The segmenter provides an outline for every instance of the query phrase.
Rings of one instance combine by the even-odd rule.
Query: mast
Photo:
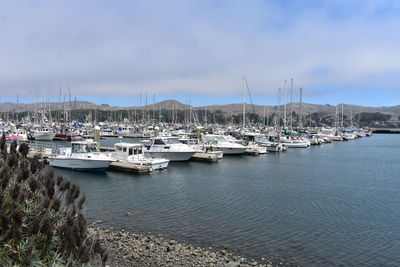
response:
[[[263,109],[264,124],[264,128],[266,125],[266,107],[264,104]]]
[[[159,105],[159,123],[161,123],[161,115],[162,117],[161,112],[161,105]]]
[[[302,115],[302,88],[300,88],[300,97],[299,101],[300,99],[299,103],[300,101],[299,106],[299,128],[303,128]]]
[[[154,93],[153,95],[153,99],[152,114],[152,118],[154,122],[155,120],[155,97],[156,97]]]
[[[341,127],[343,130],[344,122],[343,124],[344,118],[344,104],[342,104],[342,108],[341,121]]]
[[[291,78],[291,86],[290,101],[290,127],[292,130],[293,124],[293,78]]]
[[[338,123],[338,105],[336,105],[335,114],[335,125],[334,123],[335,127],[335,131],[337,129]]]
[[[281,88],[278,88],[278,96],[279,108],[279,112],[278,114],[282,112],[281,99]],[[279,115],[279,122],[278,120],[279,128],[280,128],[281,115]]]
[[[242,127],[243,131],[245,127],[245,114],[246,98],[245,83],[245,76],[243,76],[243,116]]]
[[[207,129],[207,113],[206,106],[204,106],[205,118],[205,126]]]
[[[283,95],[284,93],[284,119],[283,124],[284,122],[284,127],[286,130],[287,125],[286,116],[287,107],[286,106],[286,80],[284,80]]]

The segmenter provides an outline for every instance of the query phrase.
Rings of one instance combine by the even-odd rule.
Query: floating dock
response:
[[[40,152],[36,152],[30,151],[32,152],[28,152],[27,157],[28,158],[35,158],[40,159],[47,158],[51,155],[46,153]]]
[[[373,128],[372,131],[372,133],[376,133],[393,134],[400,134],[400,128]]]
[[[197,152],[192,156],[191,160],[196,161],[217,162],[220,159],[222,158],[222,153],[213,153]]]
[[[148,173],[152,172],[153,169],[151,167],[142,165],[133,164],[129,163],[117,162],[112,162],[107,170],[113,171],[117,171],[135,173]]]

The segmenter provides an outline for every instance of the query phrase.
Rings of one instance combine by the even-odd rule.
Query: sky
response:
[[[254,104],[276,105],[285,98],[290,99],[290,82],[293,78],[293,101],[299,101],[299,87],[303,88],[303,101],[308,103],[331,104],[345,103],[372,106],[387,106],[400,104],[400,1],[392,0],[162,0],[87,0],[83,1],[67,0],[0,1],[0,102],[10,101],[29,102],[48,99],[52,101],[75,99],[120,106],[141,105],[155,101],[174,99],[197,106],[243,102],[243,77],[245,77]]]

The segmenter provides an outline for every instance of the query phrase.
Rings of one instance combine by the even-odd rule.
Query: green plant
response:
[[[61,265],[66,266],[87,265],[105,263],[107,259],[106,251],[101,246],[99,241],[89,236],[86,227],[86,221],[83,214],[85,197],[80,197],[80,188],[55,174],[52,168],[37,160],[26,158],[27,147],[20,148],[18,153],[16,142],[10,146],[10,152],[6,153],[6,144],[0,141],[1,154],[0,165],[0,265],[33,266]]]

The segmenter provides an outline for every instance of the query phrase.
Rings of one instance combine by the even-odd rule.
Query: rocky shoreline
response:
[[[238,256],[224,250],[215,251],[211,248],[205,249],[181,243],[174,240],[169,240],[160,235],[130,233],[122,229],[118,231],[110,228],[90,226],[88,230],[90,234],[99,238],[103,246],[107,249],[108,255],[107,265],[110,266],[224,266],[228,267],[239,266],[264,266],[268,267],[277,266],[294,266],[284,262],[262,258],[257,261],[250,261],[243,257]]]

